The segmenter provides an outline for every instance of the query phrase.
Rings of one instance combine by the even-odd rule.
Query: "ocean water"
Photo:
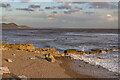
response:
[[[120,41],[119,43],[118,38],[119,34],[110,32],[100,32],[102,33],[95,32],[79,31],[75,31],[57,30],[3,30],[2,33],[2,42],[5,42],[6,39],[8,43],[13,43],[11,44],[18,43],[33,43],[33,45],[37,48],[54,48],[60,51],[60,53],[62,53],[67,49],[73,49],[82,50],[83,47],[85,51],[90,51],[92,49],[117,49],[119,45]],[[117,52],[111,52],[95,54],[87,55],[88,54],[82,55],[68,55],[70,56],[74,58],[74,59],[78,59],[83,60],[92,64],[98,65],[102,66],[110,71],[120,73],[120,70],[117,69],[119,69],[118,66],[119,63],[118,58],[119,51],[115,51]]]

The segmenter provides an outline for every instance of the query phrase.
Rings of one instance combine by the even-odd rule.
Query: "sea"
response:
[[[111,30],[105,31],[107,30],[97,30],[97,31],[93,29],[94,30],[87,30],[69,29],[35,29],[36,30],[32,29],[34,30],[2,30],[2,41],[3,43],[7,41],[7,43],[11,44],[22,43],[34,43],[32,44],[36,47],[34,48],[54,48],[62,53],[65,51],[63,50],[71,49],[75,49],[81,51],[83,48],[85,51],[89,51],[92,49],[118,49],[119,44],[120,42],[118,39],[119,35],[120,36],[117,32]],[[99,65],[107,69],[112,72],[119,73],[120,73],[119,67],[119,63],[120,63],[118,58],[120,53],[118,52],[120,51],[110,51],[112,52],[100,53],[96,54],[92,54],[88,55],[89,54],[79,55],[67,55],[72,57],[75,59],[83,60],[84,61],[94,65]]]

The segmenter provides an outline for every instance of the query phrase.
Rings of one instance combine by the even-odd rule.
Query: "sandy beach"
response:
[[[14,80],[18,79],[19,80],[24,79],[22,80],[45,79],[58,79],[56,80],[65,79],[82,80],[86,79],[87,80],[120,80],[119,58],[120,50],[119,48],[120,44],[119,37],[120,35],[118,27],[118,14],[120,6],[118,2],[109,1],[91,1],[93,0],[87,1],[80,2],[82,1],[69,0],[63,1],[65,0],[10,0],[12,1],[6,0],[0,0],[0,6],[2,14],[0,15],[1,19],[0,25],[1,27],[1,38],[0,36],[1,42],[1,46],[0,50],[2,51],[0,63],[3,63],[0,67],[0,76],[2,76],[3,80],[10,80]]]
[[[10,73],[9,76],[7,74],[3,74],[3,78],[13,78],[21,76],[24,76],[28,78],[112,78],[118,78],[113,73],[101,67],[95,66],[92,65],[81,61],[76,60],[72,60],[68,57],[66,57],[56,58],[56,62],[54,63],[49,62],[45,60],[40,57],[40,54],[32,52],[25,51],[19,50],[3,50],[2,53],[2,66],[4,67],[8,67],[10,71],[11,75]],[[11,59],[12,61],[11,63],[5,60],[7,59]]]
[[[36,53],[29,52],[16,50],[17,51],[10,50],[9,51],[5,51],[1,52],[3,53],[2,63],[4,63],[1,65],[8,67],[11,73],[12,73],[17,76],[21,76],[23,75],[29,78],[66,78],[79,77],[83,78],[83,77],[87,78],[92,76],[83,75],[80,75],[75,72],[69,68],[68,64],[66,62],[59,60],[54,63],[51,63],[42,59],[39,58],[40,55]],[[14,62],[11,63],[7,62],[6,59],[10,59]],[[36,57],[36,59],[28,59],[31,57]],[[74,75],[73,76],[69,75],[72,74],[77,74],[76,76]],[[64,73],[66,72],[66,68],[68,73],[71,73],[69,74]],[[60,66],[64,66],[62,65],[66,66],[67,67],[65,68]],[[3,77],[4,79],[4,76]]]

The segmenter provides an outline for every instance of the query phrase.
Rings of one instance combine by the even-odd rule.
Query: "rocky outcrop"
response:
[[[84,51],[78,51],[75,49],[67,49],[69,50],[65,50],[64,53],[65,55],[74,54],[79,55],[83,55],[84,53]]]
[[[8,50],[13,49],[22,50],[31,51],[35,50],[35,46],[34,48],[33,44],[30,43],[26,44],[12,44],[2,43],[2,50]]]
[[[50,62],[55,62],[55,59],[50,53],[45,55],[45,59]]]
[[[77,50],[75,49],[69,49],[64,51],[65,55],[67,55],[77,53]]]
[[[120,51],[117,49],[104,49],[106,50],[98,49],[91,49],[90,51],[86,52],[82,51],[78,51],[75,49],[67,49],[69,50],[65,50],[64,53],[66,55],[74,54],[77,55],[90,54],[105,53],[111,51]]]

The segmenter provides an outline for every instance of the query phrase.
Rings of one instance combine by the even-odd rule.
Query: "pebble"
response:
[[[37,58],[33,57],[30,57],[29,59],[33,59],[32,60]]]
[[[15,56],[15,54],[11,54],[14,56]]]
[[[11,59],[7,59],[7,61],[11,63],[12,62],[13,62]]]
[[[93,64],[98,65],[100,64],[96,62]]]

